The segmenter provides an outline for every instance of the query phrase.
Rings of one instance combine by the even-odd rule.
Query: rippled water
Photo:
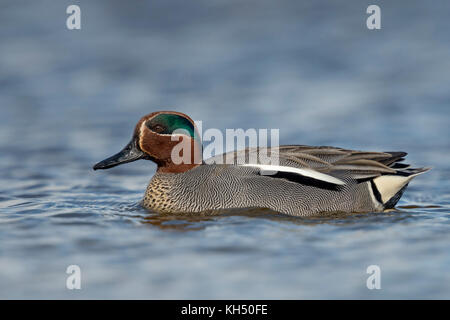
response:
[[[434,1],[432,5],[421,1],[382,1],[382,30],[370,31],[365,28],[365,10],[370,3],[356,0],[338,4],[333,1],[198,1],[192,2],[151,0],[130,5],[122,1],[77,1],[82,11],[82,31],[67,31],[65,9],[72,1],[3,1],[0,5],[0,235],[0,298],[423,298],[450,298],[450,254],[449,250],[450,174],[450,51],[448,1]],[[303,219],[255,210],[233,210],[216,217],[166,217],[147,212],[137,205],[156,166],[145,160],[98,173],[91,170],[92,165],[122,148],[129,140],[134,125],[141,115],[164,108],[182,111],[203,122],[204,128],[280,128],[280,142],[379,150],[403,150],[409,152],[408,161],[418,166],[432,166],[434,170],[413,180],[395,212],[331,216]],[[82,290],[66,290],[66,267],[73,264],[81,266]],[[381,291],[366,289],[367,267],[374,264],[382,269]]]

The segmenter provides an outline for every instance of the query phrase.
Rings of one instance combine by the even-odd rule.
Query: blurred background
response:
[[[1,1],[0,6],[0,219],[0,298],[431,298],[450,298],[449,210],[450,146],[450,26],[448,1],[295,1],[247,0],[49,1]],[[196,220],[162,218],[139,207],[138,203],[156,166],[145,160],[103,172],[92,172],[91,165],[120,150],[129,141],[134,125],[142,115],[162,109],[182,111],[209,128],[280,128],[280,144],[334,145],[347,148],[410,152],[407,160],[417,166],[431,166],[435,169],[414,181],[398,205],[405,207],[400,213],[317,219],[297,219],[262,217],[257,213]],[[381,291],[366,289],[366,266],[378,263],[384,275]],[[69,264],[78,264],[82,271],[82,290],[66,290],[66,269]],[[372,3],[381,7],[381,30],[366,29],[366,8]],[[66,29],[66,8],[73,3],[81,7],[81,30]]]

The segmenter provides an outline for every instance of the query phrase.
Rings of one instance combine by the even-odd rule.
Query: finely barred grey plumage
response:
[[[257,168],[228,165],[203,165],[180,174],[164,173],[156,173],[149,184],[143,203],[145,207],[171,213],[198,212],[228,208],[240,208],[251,207],[268,208],[286,214],[302,216],[312,215],[323,212],[334,212],[338,211],[347,212],[380,211],[382,205],[373,202],[369,193],[369,182],[358,184],[349,184],[338,190],[332,190],[322,189],[268,176],[261,176]],[[154,192],[161,189],[161,193]]]
[[[212,158],[202,165],[183,173],[156,173],[149,185],[142,205],[148,208],[170,213],[205,212],[228,208],[238,208],[251,207],[268,208],[286,214],[298,216],[308,216],[328,212],[360,212],[381,211],[386,209],[385,203],[376,199],[371,180],[384,174],[395,175],[399,172],[409,175],[421,173],[424,169],[393,169],[398,161],[403,159],[404,153],[384,153],[355,151],[329,147],[289,146],[280,146],[279,151],[280,165],[301,168],[310,168],[342,178],[347,184],[333,188],[329,188],[313,181],[307,184],[269,175],[261,175],[260,168],[221,164],[205,164],[224,159],[225,155]],[[258,152],[257,148],[233,153],[234,163],[240,158],[247,163],[252,152]],[[365,182],[360,179],[370,179]],[[394,203],[388,206],[393,207]],[[383,162],[391,166],[386,166]]]

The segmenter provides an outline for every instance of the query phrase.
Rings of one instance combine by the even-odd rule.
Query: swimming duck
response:
[[[250,148],[220,155],[206,160],[202,160],[202,148],[195,123],[190,117],[183,113],[171,111],[158,111],[142,117],[136,125],[131,141],[122,151],[96,164],[93,169],[107,169],[122,164],[142,159],[151,160],[157,164],[157,171],[150,181],[142,203],[143,207],[162,213],[176,214],[218,212],[223,209],[242,208],[265,208],[289,215],[300,216],[308,216],[331,212],[377,212],[394,208],[408,184],[414,177],[429,170],[429,168],[414,168],[402,163],[407,152],[375,152],[359,151],[327,146],[285,145],[265,149],[265,151],[278,153],[279,160],[276,166],[257,161],[252,163],[242,163],[239,159],[251,159],[250,155],[260,154],[264,148]],[[180,141],[180,136],[190,147],[190,161],[179,162],[172,159],[172,151]]]

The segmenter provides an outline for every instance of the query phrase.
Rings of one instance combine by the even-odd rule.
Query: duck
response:
[[[202,145],[195,122],[186,114],[174,111],[157,111],[144,116],[136,124],[131,141],[118,153],[94,165],[93,170],[107,169],[123,164],[143,159],[156,162],[157,168],[147,187],[141,205],[148,210],[162,214],[216,214],[228,209],[249,208],[269,209],[281,214],[304,217],[332,213],[359,213],[382,212],[394,208],[411,180],[415,177],[429,170],[430,168],[414,168],[402,162],[408,153],[399,151],[393,152],[361,151],[328,146],[284,145],[269,147],[255,147],[226,153],[203,160]],[[263,151],[278,155],[278,164],[267,164],[258,157]],[[187,148],[183,162],[173,157],[173,150],[179,147],[180,139]]]

